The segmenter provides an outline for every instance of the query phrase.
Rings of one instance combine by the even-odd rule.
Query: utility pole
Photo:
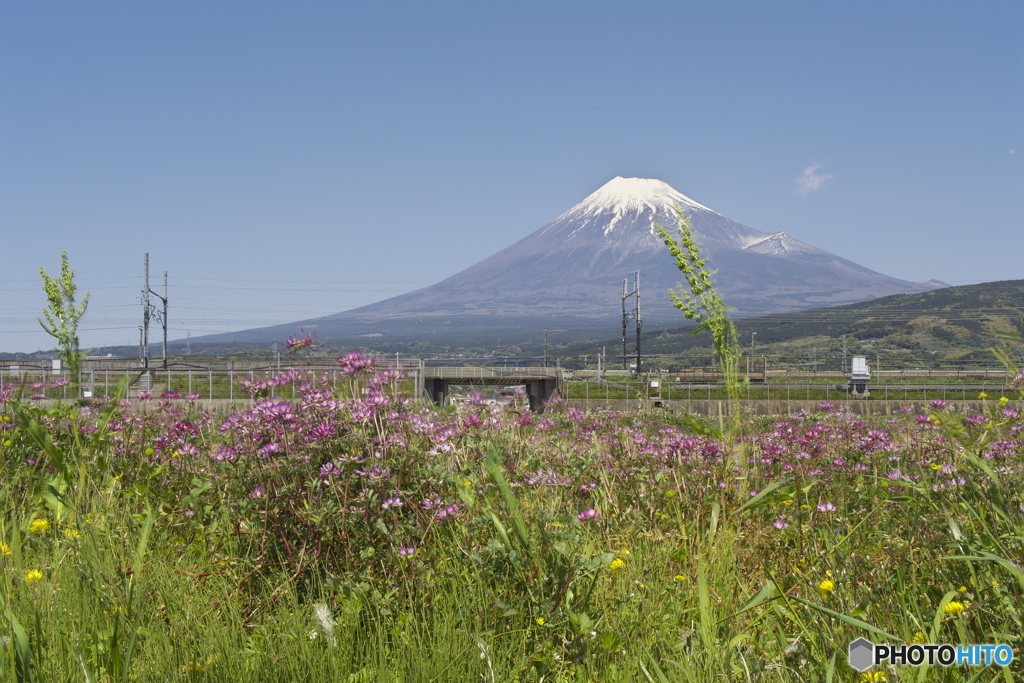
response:
[[[162,353],[163,367],[167,367],[167,339],[168,329],[167,322],[168,318],[167,271],[163,271],[163,295],[158,294],[150,288],[149,279],[149,253],[144,253],[144,288],[142,293],[143,313],[142,339],[140,346],[140,355],[143,368],[148,369],[150,357],[149,340],[149,327],[151,318],[155,316],[161,322],[163,335]],[[154,309],[150,301],[150,295],[154,296],[162,301],[162,312]]]
[[[546,368],[548,367],[548,328],[544,328],[544,354],[543,367]]]
[[[641,307],[640,302],[641,298],[640,281],[640,272],[638,269],[635,273],[635,281],[636,303],[635,313],[636,329],[636,373],[638,377],[641,372],[641,332],[642,326]]]
[[[160,320],[162,327],[162,367],[167,368],[167,350],[168,322],[167,271],[163,271],[163,294],[162,296],[150,290],[149,293],[161,300],[163,305],[162,311],[154,311],[153,315]],[[148,253],[147,255],[147,272],[148,270]]]
[[[622,296],[621,300],[622,304],[622,360],[623,370],[628,370],[626,341],[628,317],[627,315],[625,302],[628,296],[626,292],[627,286],[627,281],[625,278],[622,282]]]
[[[628,280],[624,279],[622,285],[622,349],[623,369],[628,371],[626,338],[627,332],[627,323],[630,318],[636,318],[636,374],[639,375],[641,367],[641,345],[640,338],[642,326],[642,321],[640,303],[640,270],[634,272],[634,290],[627,292],[627,284]],[[630,296],[635,296],[635,309],[627,313],[626,306],[626,301]]]
[[[168,349],[167,345],[168,329],[168,282],[167,271],[163,271],[163,295],[162,299],[163,305],[162,319],[163,335],[163,343],[162,347],[163,365],[166,369],[167,363],[167,355]]]
[[[143,317],[143,329],[142,338],[140,344],[140,360],[143,368],[148,370],[149,366],[149,326],[151,315],[149,276],[149,254],[145,252],[144,259],[144,287],[142,293]]]

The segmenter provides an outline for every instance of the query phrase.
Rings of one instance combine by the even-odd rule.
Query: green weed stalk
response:
[[[707,268],[707,260],[702,257],[700,243],[681,206],[675,204],[675,210],[679,235],[678,240],[663,227],[655,224],[655,230],[667,247],[686,283],[668,291],[669,296],[675,307],[680,310],[685,318],[696,323],[692,335],[707,330],[711,335],[716,359],[722,372],[728,397],[730,427],[727,432],[734,435],[738,434],[740,425],[740,402],[743,386],[739,371],[739,362],[742,353],[734,323],[728,318],[728,308],[718,293],[713,282],[714,271]]]

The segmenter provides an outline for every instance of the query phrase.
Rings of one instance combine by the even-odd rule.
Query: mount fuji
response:
[[[406,336],[443,325],[450,332],[464,326],[495,330],[549,325],[543,322],[569,319],[614,320],[620,315],[623,278],[632,281],[634,271],[641,271],[642,311],[646,323],[682,324],[681,314],[673,307],[666,292],[683,279],[653,226],[660,225],[677,235],[674,206],[678,204],[686,214],[702,246],[702,253],[717,272],[713,279],[724,301],[741,317],[853,303],[896,293],[917,293],[936,289],[938,284],[909,282],[889,277],[782,233],[765,233],[732,220],[682,194],[661,180],[616,177],[548,224],[514,244],[437,284],[363,307],[317,319],[225,335],[204,337],[202,341],[267,341],[293,334],[298,327],[332,338],[356,335]]]

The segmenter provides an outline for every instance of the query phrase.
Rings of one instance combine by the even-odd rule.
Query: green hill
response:
[[[777,365],[818,365],[822,370],[841,362],[844,356],[860,355],[905,366],[935,366],[996,365],[990,348],[1003,344],[1020,365],[1024,365],[1024,343],[1003,336],[1024,333],[1024,279],[938,289],[921,294],[895,295],[855,304],[743,319],[736,322],[745,353],[770,356]],[[707,333],[690,334],[686,327],[647,335],[642,340],[643,355],[656,364],[702,365],[711,357],[710,338]],[[602,348],[609,349],[609,363],[621,362],[621,339],[572,345],[564,350],[572,355],[585,356],[600,353]],[[627,338],[628,354],[633,355],[633,333]]]

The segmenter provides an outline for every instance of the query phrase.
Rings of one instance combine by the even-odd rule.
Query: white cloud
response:
[[[824,172],[821,164],[813,163],[807,167],[797,179],[797,194],[801,195],[805,195],[820,189],[834,175]]]

